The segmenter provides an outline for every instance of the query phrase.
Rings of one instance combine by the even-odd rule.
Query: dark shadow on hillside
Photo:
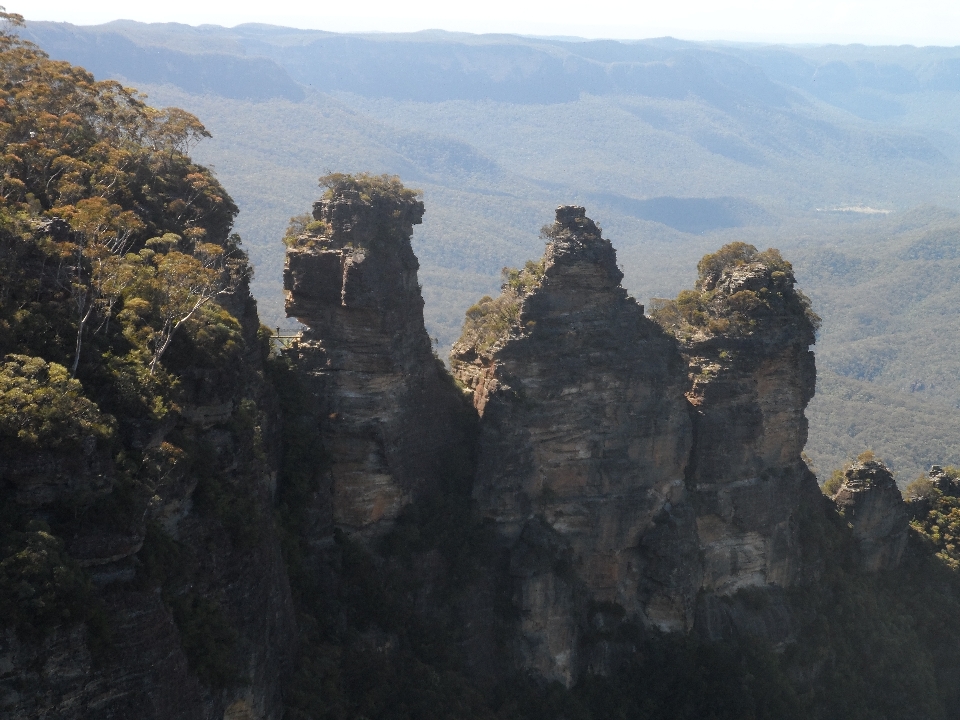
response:
[[[702,198],[658,197],[641,200],[614,194],[604,194],[593,197],[596,201],[635,218],[661,223],[682,232],[697,234],[715,230],[752,225],[762,225],[771,222],[771,216],[761,207],[742,198],[732,197]]]

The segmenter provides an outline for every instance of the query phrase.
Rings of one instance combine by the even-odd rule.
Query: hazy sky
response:
[[[693,40],[731,40],[793,42],[858,42],[870,44],[960,45],[960,0],[665,0],[630,2],[607,0],[413,0],[362,0],[355,2],[320,0],[277,0],[254,2],[247,0],[165,0],[161,2],[130,2],[126,0],[28,0],[6,0],[8,10],[26,15],[27,19],[67,21],[78,24],[94,24],[122,18],[151,22],[175,21],[194,25],[208,23],[231,26],[249,21],[337,31],[411,31],[434,28],[472,32],[495,32],[592,37],[641,38],[666,35]]]

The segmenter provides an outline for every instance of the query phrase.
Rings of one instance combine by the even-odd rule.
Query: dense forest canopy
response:
[[[5,282],[2,292],[6,312],[0,328],[6,343],[53,319],[37,305],[46,297],[68,296],[72,314],[44,335],[76,334],[70,364],[72,374],[76,374],[86,334],[96,328],[105,332],[114,315],[127,309],[124,337],[149,357],[151,374],[170,341],[172,332],[192,310],[228,287],[229,267],[238,268],[238,239],[229,235],[237,208],[209,172],[191,162],[186,154],[199,139],[209,135],[197,119],[178,108],[159,112],[146,105],[136,92],[113,81],[96,81],[83,69],[49,59],[42,51],[6,30],[0,38],[0,60],[4,79],[0,130],[4,146],[1,209],[6,239],[1,261],[11,266],[39,260],[45,272],[18,289]],[[36,240],[30,251],[13,244],[12,238]],[[5,23],[20,23],[20,17],[6,13]],[[47,269],[50,263],[58,264],[53,274]]]

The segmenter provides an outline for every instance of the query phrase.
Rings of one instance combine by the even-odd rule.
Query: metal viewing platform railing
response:
[[[274,351],[278,352],[283,349],[288,348],[296,341],[300,339],[303,331],[299,328],[282,329],[278,326],[271,338],[271,342],[273,346]]]

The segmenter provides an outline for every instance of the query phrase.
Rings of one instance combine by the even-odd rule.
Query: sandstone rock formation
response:
[[[759,254],[753,247],[737,242],[702,260],[696,290],[679,295],[676,306],[681,318],[668,322],[681,342],[681,350],[688,364],[689,388],[687,394],[693,412],[694,444],[686,478],[696,507],[700,547],[704,563],[704,589],[724,596],[744,587],[793,584],[799,570],[799,550],[795,537],[794,518],[802,493],[816,491],[815,481],[800,456],[807,439],[807,421],[803,411],[815,392],[814,336],[816,320],[805,297],[796,290],[793,271],[774,249]]]
[[[327,531],[332,523],[347,529],[372,531],[395,518],[403,506],[419,494],[433,489],[470,448],[464,431],[465,409],[461,396],[434,353],[423,323],[423,303],[417,278],[418,263],[410,244],[413,225],[421,222],[424,204],[394,179],[366,178],[365,184],[350,180],[331,187],[324,198],[314,204],[314,223],[288,249],[284,277],[288,314],[307,326],[300,341],[287,352],[299,369],[310,377],[323,438],[330,465],[328,481],[332,498],[327,509],[318,507],[317,514],[328,514]]]
[[[909,512],[891,472],[882,462],[874,460],[853,463],[845,472],[843,483],[834,498],[838,508],[851,527],[860,547],[861,567],[870,572],[896,567],[901,561],[907,543],[909,524]],[[950,477],[937,475],[942,484],[950,483]]]
[[[932,465],[928,474],[931,485],[944,495],[949,496],[956,497],[960,496],[960,480],[953,473],[947,472],[942,466],[936,465]]]
[[[585,619],[599,606],[660,630],[688,630],[699,616],[709,638],[732,626],[782,642],[790,632],[780,594],[767,618],[753,617],[730,598],[743,588],[787,587],[796,581],[802,565],[795,521],[803,493],[816,493],[816,482],[799,455],[806,440],[805,408],[815,389],[815,368],[811,350],[817,319],[795,284],[791,267],[773,250],[761,253],[739,242],[703,259],[697,289],[655,304],[652,322],[622,288],[613,248],[580,207],[560,207],[542,260],[507,274],[500,298],[484,298],[471,309],[451,360],[456,377],[473,392],[474,405],[482,415],[479,458],[474,495],[509,549],[521,616],[519,662],[544,676],[568,683],[606,651],[584,645]]]
[[[463,338],[454,346],[451,363],[456,376],[473,391],[474,403],[482,415],[479,463],[474,491],[482,512],[494,521],[509,551],[521,615],[518,648],[521,663],[544,677],[570,684],[591,660],[579,650],[585,622],[602,622],[608,613],[668,629],[687,629],[692,621],[693,602],[700,583],[694,518],[683,480],[690,449],[690,422],[684,396],[685,372],[674,340],[643,315],[643,309],[621,286],[614,248],[579,206],[559,207],[542,261],[508,277],[500,299],[486,298],[470,311]]]

